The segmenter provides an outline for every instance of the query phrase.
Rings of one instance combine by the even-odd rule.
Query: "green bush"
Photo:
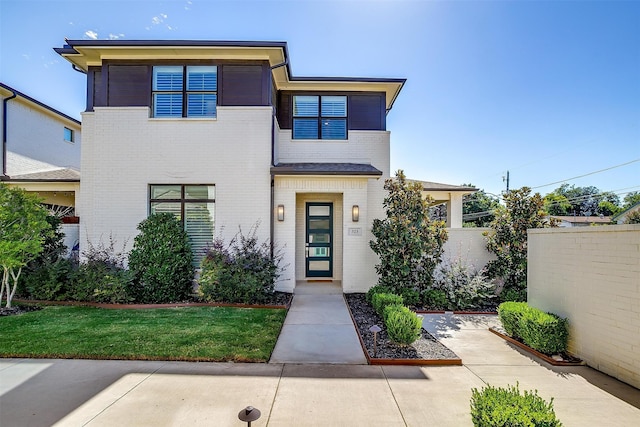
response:
[[[515,287],[506,287],[500,292],[499,298],[501,302],[527,302],[527,291],[524,289],[519,289]]]
[[[400,290],[399,294],[403,299],[404,304],[410,306],[414,306],[420,303],[420,295],[419,291],[413,288],[404,288]]]
[[[257,223],[247,236],[243,235],[241,229],[227,246],[222,239],[216,238],[202,263],[202,272],[199,281],[199,293],[202,298],[208,301],[253,304],[265,303],[270,301],[274,293],[275,283],[281,272],[280,265],[282,258],[282,253],[276,250],[271,257],[271,248],[268,242],[258,243],[256,235]]]
[[[389,338],[395,343],[403,345],[410,345],[419,338],[421,334],[422,322],[420,318],[415,313],[405,306],[395,304],[391,304],[384,307],[383,316]]]
[[[70,260],[61,258],[54,261],[45,259],[40,265],[30,267],[23,278],[24,284],[24,290],[20,295],[31,299],[52,301],[57,300],[64,300],[68,298],[72,280],[75,270],[75,264]]]
[[[520,320],[522,316],[529,308],[528,304],[524,302],[504,302],[498,306],[498,315],[503,327],[508,335],[515,337],[521,337],[520,328]]]
[[[372,301],[372,305],[375,311],[381,316],[383,316],[385,307],[389,305],[402,305],[403,301],[402,297],[398,295],[390,293],[379,293],[373,295]]]
[[[562,427],[561,423],[556,417],[553,407],[553,397],[549,403],[537,395],[537,390],[532,392],[526,390],[522,396],[517,386],[510,386],[506,389],[488,385],[481,390],[472,389],[471,408],[471,415],[474,426],[479,427]]]
[[[72,274],[69,291],[67,295],[69,299],[80,301],[115,303],[127,303],[133,300],[129,290],[132,284],[132,275],[124,267],[125,251],[115,251],[115,242],[111,236],[107,246],[101,240],[96,246],[88,241],[88,248],[83,252],[84,260],[80,264],[77,270]]]
[[[424,305],[429,307],[436,308],[448,308],[448,302],[446,292],[440,289],[435,289],[431,288],[426,290],[422,292],[421,297]]]
[[[134,279],[134,284],[131,291],[138,302],[149,303],[166,303],[183,301],[190,298],[193,291],[194,268],[192,264],[193,258],[187,234],[180,222],[174,215],[167,213],[151,214],[136,227],[141,231],[134,239],[134,245],[129,256],[129,267]]]
[[[370,304],[372,304],[372,300],[374,295],[376,294],[383,293],[393,293],[392,289],[390,287],[386,286],[379,285],[375,285],[368,290],[365,296],[366,301]]]
[[[521,319],[520,326],[520,331],[521,337],[528,346],[542,353],[550,355],[564,352],[567,348],[568,334],[568,328],[567,321],[553,314],[543,312],[536,309],[528,310]]]
[[[526,303],[520,302],[504,302],[498,308],[499,318],[507,334],[515,338],[520,338],[530,347],[545,354],[554,354],[566,351],[568,338],[568,321],[550,313],[545,313],[538,309],[530,306]]]

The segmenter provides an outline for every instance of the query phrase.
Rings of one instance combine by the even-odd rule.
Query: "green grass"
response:
[[[87,307],[49,306],[41,310],[13,316],[0,317],[0,357],[77,358],[110,359],[216,361],[248,361],[257,362],[268,361],[276,342],[286,314],[286,310],[272,309],[252,309],[224,307],[197,307],[135,310],[118,310]]]

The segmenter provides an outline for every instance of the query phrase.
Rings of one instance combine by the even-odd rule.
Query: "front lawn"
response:
[[[49,306],[41,310],[13,316],[0,317],[0,357],[77,358],[112,359],[266,362],[271,355],[287,312],[279,309],[250,309],[226,307],[196,307],[134,310],[120,310],[85,307]]]

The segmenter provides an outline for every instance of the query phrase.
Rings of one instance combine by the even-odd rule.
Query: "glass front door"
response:
[[[333,273],[333,203],[309,203],[306,203],[306,232],[305,251],[306,277],[332,277]]]

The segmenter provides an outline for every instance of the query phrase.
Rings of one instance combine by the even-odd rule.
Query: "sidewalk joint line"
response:
[[[270,422],[271,417],[279,389],[283,374],[285,366],[283,362],[279,377],[278,382],[276,387],[271,405],[269,411],[269,415],[267,419],[266,424],[268,426]]]
[[[383,375],[388,386],[394,401],[403,421],[404,425],[406,426],[408,425],[403,413],[397,400],[390,383],[385,371],[384,370],[384,366],[378,366],[381,371]]]

